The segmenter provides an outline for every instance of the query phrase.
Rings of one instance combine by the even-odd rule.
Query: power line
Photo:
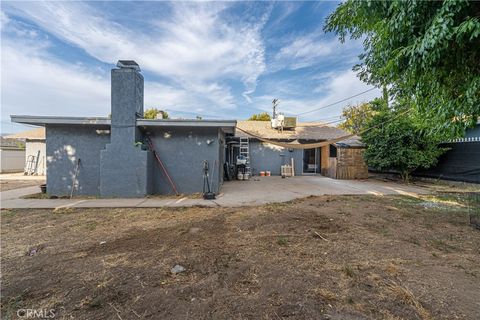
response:
[[[304,112],[297,114],[297,116],[303,115],[306,114],[313,112],[330,107],[339,103],[344,102],[352,98],[362,95],[366,93],[374,90],[378,88],[375,88],[375,87],[362,92],[361,92],[357,94],[343,99],[335,102],[328,105],[324,106],[314,109]]]
[[[221,118],[219,119],[223,118],[218,116],[219,115],[213,115],[202,113],[197,112],[193,112],[177,110],[169,109],[165,109],[165,111],[167,111],[173,114],[191,114],[197,116],[207,117],[214,118]]]

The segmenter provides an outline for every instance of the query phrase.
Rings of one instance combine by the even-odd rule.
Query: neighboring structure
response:
[[[480,123],[477,123],[476,127],[467,130],[464,137],[441,145],[443,147],[450,148],[447,152],[440,156],[436,165],[426,170],[417,170],[413,175],[435,178],[476,183],[480,183]]]
[[[2,137],[0,137],[0,173],[9,173],[22,172],[24,167],[25,151],[25,147],[23,142],[17,139]]]
[[[235,146],[235,139],[249,138],[250,167],[253,175],[258,175],[262,171],[270,171],[272,175],[280,175],[280,169],[282,165],[291,165],[293,160],[293,164],[295,175],[319,174],[338,179],[366,179],[368,175],[368,168],[363,158],[364,146],[356,136],[338,142],[315,148],[296,149],[279,146],[261,140],[256,137],[272,141],[301,144],[312,144],[331,140],[350,135],[349,133],[336,127],[329,126],[321,122],[313,122],[293,124],[291,130],[281,130],[273,128],[270,121],[238,121],[237,125],[236,138],[230,141],[229,146]],[[229,155],[230,161],[234,161],[236,154],[233,149]]]
[[[208,162],[212,191],[219,192],[223,179],[223,166],[226,134],[234,134],[236,120],[143,120],[143,77],[137,64],[132,61],[118,61],[119,68],[111,70],[111,118],[45,117],[11,115],[13,122],[45,126],[46,130],[47,176],[47,193],[54,195],[70,195],[73,189],[74,194],[108,197],[140,197],[150,194],[172,194],[173,189],[167,176],[148,147],[147,137],[151,141],[171,179],[180,193],[191,193],[202,192],[204,160]]]
[[[6,138],[11,138],[20,140],[24,142],[25,146],[24,173],[28,174],[41,175],[46,175],[46,150],[45,133],[45,129],[46,128],[42,127],[6,136]]]

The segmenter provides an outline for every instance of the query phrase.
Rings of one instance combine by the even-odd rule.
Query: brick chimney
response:
[[[144,150],[137,142],[142,142],[142,134],[136,125],[136,119],[143,116],[143,102],[144,80],[137,62],[129,60],[120,60],[117,64],[117,68],[111,70],[111,129],[110,142],[100,154],[100,196],[105,197],[142,197],[149,193],[151,184],[149,171],[152,155],[150,151]]]
[[[140,71],[139,65],[134,60],[119,60],[117,64],[118,69],[111,69],[111,143],[115,144],[119,142],[126,143],[134,143],[140,139],[140,133],[136,127],[136,119],[140,117],[143,118],[144,92],[144,79]]]

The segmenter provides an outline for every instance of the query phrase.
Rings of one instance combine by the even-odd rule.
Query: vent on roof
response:
[[[138,64],[133,60],[119,60],[117,63],[117,67],[122,68],[126,68],[133,69],[139,72],[140,72],[140,68]]]

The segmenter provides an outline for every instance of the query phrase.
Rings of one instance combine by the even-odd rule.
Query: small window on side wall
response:
[[[333,158],[336,158],[337,156],[337,148],[333,145],[329,145],[329,156]]]

